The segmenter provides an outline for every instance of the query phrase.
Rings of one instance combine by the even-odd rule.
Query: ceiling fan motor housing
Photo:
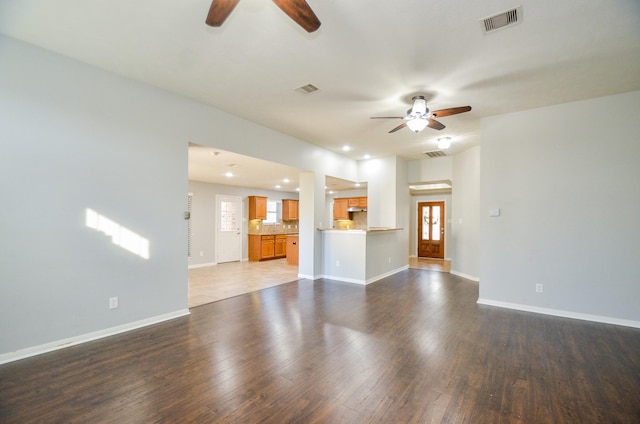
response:
[[[425,98],[422,96],[416,96],[413,98],[414,102],[414,103],[410,111],[410,115],[413,117],[421,117],[427,113],[428,111]]]

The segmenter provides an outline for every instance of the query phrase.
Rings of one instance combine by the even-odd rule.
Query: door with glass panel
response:
[[[418,257],[435,258],[444,259],[444,241],[445,236],[444,225],[444,202],[422,202],[418,204]]]
[[[242,251],[241,223],[242,221],[242,198],[238,196],[216,195],[216,262],[220,263],[237,261],[241,261]]]

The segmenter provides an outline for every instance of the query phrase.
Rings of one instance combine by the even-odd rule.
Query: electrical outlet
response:
[[[113,297],[109,298],[109,309],[113,309],[118,308],[119,304],[118,299],[118,297]]]
[[[536,283],[535,289],[537,293],[542,293],[543,291],[543,284],[538,283],[537,285]]]
[[[388,257],[388,262],[390,265],[391,261],[391,257]]]

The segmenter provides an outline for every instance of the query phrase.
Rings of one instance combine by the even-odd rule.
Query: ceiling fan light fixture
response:
[[[412,119],[407,122],[407,126],[413,131],[417,133],[425,129],[428,124],[428,120],[423,118],[416,118]]]
[[[437,145],[439,149],[448,149],[451,145],[451,137],[442,137],[437,139]]]

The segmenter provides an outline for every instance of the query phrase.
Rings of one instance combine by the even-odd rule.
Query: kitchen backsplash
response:
[[[365,211],[360,211],[349,213],[353,220],[342,220],[334,221],[334,228],[343,230],[350,229],[368,229],[367,212]]]
[[[299,223],[297,220],[293,221],[284,221],[278,224],[264,224],[259,220],[249,220],[248,234],[256,235],[265,234],[297,234],[299,231],[298,227]]]

